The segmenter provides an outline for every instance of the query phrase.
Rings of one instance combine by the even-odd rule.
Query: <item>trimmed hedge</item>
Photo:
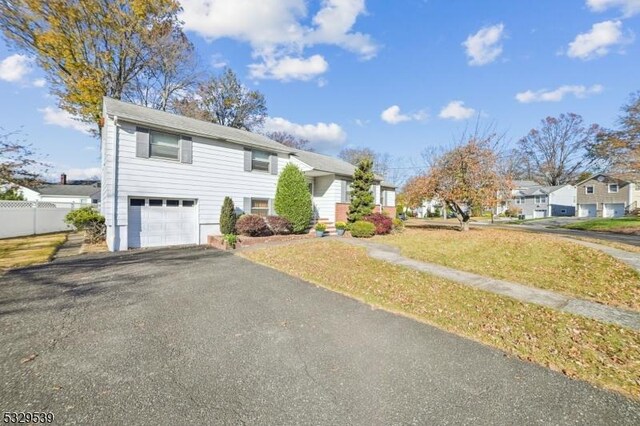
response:
[[[235,229],[237,218],[235,211],[235,207],[232,199],[228,196],[224,198],[224,199],[220,215],[220,232],[225,235],[231,234],[235,234],[236,230]]]
[[[375,225],[375,233],[379,235],[389,234],[393,227],[393,220],[388,216],[384,214],[380,213],[374,213],[365,217],[364,220],[371,223]]]
[[[256,215],[246,214],[237,219],[236,226],[236,230],[240,235],[256,237],[262,236],[266,236],[273,235],[271,231],[268,227],[263,217]]]
[[[278,235],[287,235],[292,233],[293,229],[291,222],[285,218],[278,216],[265,216],[265,222],[267,226],[273,234]]]
[[[91,206],[87,206],[69,212],[64,219],[65,223],[72,225],[78,230],[85,231],[86,240],[91,243],[97,243],[105,240],[106,232],[105,217]]]
[[[375,225],[373,223],[365,221],[357,221],[349,226],[350,232],[353,237],[358,238],[369,238],[374,236],[376,231]]]
[[[275,198],[275,210],[278,215],[290,221],[293,233],[303,233],[308,229],[313,215],[313,210],[311,196],[305,176],[299,168],[289,162],[283,169],[278,180]]]

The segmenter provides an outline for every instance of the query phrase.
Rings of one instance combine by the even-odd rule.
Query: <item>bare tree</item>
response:
[[[572,182],[579,173],[588,169],[595,162],[588,154],[590,149],[594,144],[596,136],[599,131],[599,126],[594,124],[587,127],[583,123],[583,119],[580,115],[570,113],[562,114],[558,117],[548,117],[541,121],[539,129],[532,129],[529,134],[518,142],[518,148],[522,160],[530,162],[532,169],[532,175],[535,180],[542,184],[553,186],[560,185]]]
[[[172,103],[195,87],[200,77],[194,47],[183,32],[170,27],[158,29],[156,41],[151,47],[151,60],[148,67],[142,70],[134,79],[123,95],[125,99],[131,102],[160,110],[167,110]],[[163,35],[162,31],[168,31]]]
[[[370,159],[373,163],[373,172],[382,176],[388,181],[397,185],[401,185],[407,177],[407,171],[409,168],[404,167],[404,161],[399,158],[395,158],[387,153],[379,153],[367,147],[361,148],[344,148],[338,155],[339,158],[354,165],[358,165],[363,159]]]
[[[209,121],[226,126],[252,131],[262,126],[267,115],[266,101],[264,95],[256,90],[251,90],[239,82],[235,74],[231,69],[227,68],[221,76],[212,78],[199,85],[195,93],[176,101],[172,105],[172,110],[180,114]]]
[[[603,169],[629,179],[640,179],[640,91],[631,95],[630,102],[622,107],[622,114],[618,120],[619,129],[615,130],[604,130],[599,134],[596,142],[590,151],[590,156],[601,165]]]
[[[22,136],[20,131],[6,131],[0,127],[0,184],[12,186],[10,184],[20,185],[28,187],[36,186],[41,183],[39,175],[35,169],[45,167],[47,165],[36,159],[36,154],[32,147],[28,144]]]
[[[289,147],[306,151],[314,152],[314,148],[310,146],[310,141],[306,139],[296,136],[286,132],[280,131],[274,131],[276,132],[271,132],[264,135],[271,139],[284,145]]]

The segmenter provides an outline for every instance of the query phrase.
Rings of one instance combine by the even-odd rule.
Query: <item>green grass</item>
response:
[[[32,264],[43,263],[49,261],[58,249],[66,240],[68,234],[62,233],[4,239],[0,240],[0,270],[27,266]]]
[[[640,399],[640,333],[635,331],[564,313],[464,286],[447,280],[368,257],[364,248],[357,248],[337,241],[315,240],[299,244],[259,249],[240,254],[249,259],[373,305],[403,314],[446,330],[501,349],[508,353],[603,387],[621,392],[633,398]]]
[[[563,227],[569,229],[595,231],[603,231],[627,233],[640,232],[640,217],[624,217],[622,218],[603,218],[586,220],[566,225]]]
[[[375,238],[377,241],[398,247],[404,256],[486,276],[559,292],[571,296],[640,311],[640,274],[625,264],[603,253],[554,236],[498,229],[475,229],[465,232],[443,229],[408,229],[404,233]]]

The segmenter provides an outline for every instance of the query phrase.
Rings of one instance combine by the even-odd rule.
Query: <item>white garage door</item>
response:
[[[581,204],[579,207],[579,217],[596,217],[597,213],[597,208],[596,204]]]
[[[608,204],[604,204],[603,215],[605,217],[620,217],[624,216],[624,207],[625,207],[624,203],[606,203]]]
[[[546,210],[534,210],[533,218],[542,218],[546,217]]]
[[[196,200],[148,198],[130,198],[128,213],[128,247],[133,248],[194,244],[198,244],[198,230]]]

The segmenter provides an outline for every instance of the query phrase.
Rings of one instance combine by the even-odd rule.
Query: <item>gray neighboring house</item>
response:
[[[557,186],[546,186],[540,185],[533,181],[514,181],[514,188],[512,191],[512,198],[507,201],[507,207],[515,207],[527,219],[563,216],[575,216],[576,212],[576,187],[568,184]]]
[[[577,184],[578,217],[620,217],[632,211],[638,209],[640,200],[640,185],[633,182],[617,178],[614,176],[603,174],[598,174]]]

